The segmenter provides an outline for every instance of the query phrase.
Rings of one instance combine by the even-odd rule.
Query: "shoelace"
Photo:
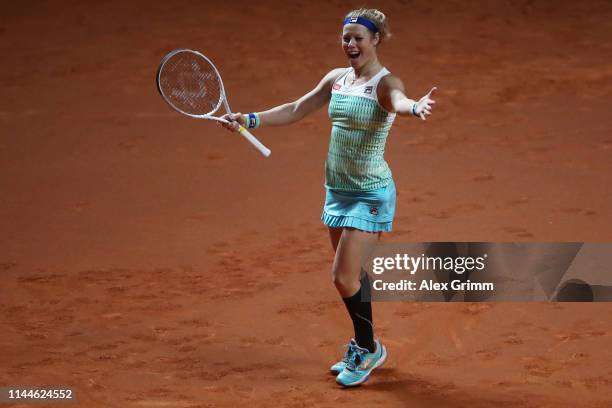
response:
[[[350,371],[355,371],[358,366],[360,365],[363,360],[363,356],[369,353],[369,351],[360,347],[356,345],[351,344],[348,351],[352,354],[347,364],[347,369]]]
[[[346,347],[345,353],[344,354],[342,360],[344,363],[348,363],[350,361],[353,352],[351,347],[354,345],[350,342],[349,343],[344,345],[344,347]]]
[[[345,352],[343,357],[342,360],[344,363],[348,363],[351,357],[350,352],[350,348],[348,348]],[[350,345],[346,345],[348,346],[350,347]]]

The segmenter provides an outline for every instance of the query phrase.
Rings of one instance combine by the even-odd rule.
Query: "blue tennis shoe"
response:
[[[332,374],[337,375],[343,371],[350,359],[353,353],[353,346],[358,346],[354,339],[351,339],[348,345],[344,355],[342,359],[330,367],[330,371]]]
[[[359,385],[366,381],[373,369],[381,366],[387,360],[387,352],[385,347],[377,339],[375,342],[376,348],[375,352],[371,353],[366,349],[359,347],[356,343],[352,342],[349,346],[347,353],[350,357],[344,368],[335,379],[337,383],[345,387],[351,387]]]

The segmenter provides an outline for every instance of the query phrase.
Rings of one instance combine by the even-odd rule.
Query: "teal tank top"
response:
[[[363,191],[374,190],[388,185],[392,179],[392,173],[384,157],[385,146],[388,134],[396,115],[383,109],[377,101],[377,87],[381,78],[390,73],[385,67],[364,84],[355,86],[348,86],[345,79],[352,70],[351,67],[334,82],[328,112],[332,124],[331,135],[326,165],[326,187],[336,190],[353,191]]]

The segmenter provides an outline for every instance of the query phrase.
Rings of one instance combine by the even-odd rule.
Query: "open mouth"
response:
[[[360,52],[359,51],[355,51],[353,52],[348,52],[347,54],[350,59],[355,59],[359,57],[360,56]]]

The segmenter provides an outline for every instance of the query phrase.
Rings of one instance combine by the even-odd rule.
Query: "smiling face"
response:
[[[363,67],[369,62],[376,59],[376,47],[379,42],[379,34],[370,32],[366,27],[360,24],[351,23],[344,25],[342,36],[342,46],[344,51],[348,58],[351,65],[355,70]]]

